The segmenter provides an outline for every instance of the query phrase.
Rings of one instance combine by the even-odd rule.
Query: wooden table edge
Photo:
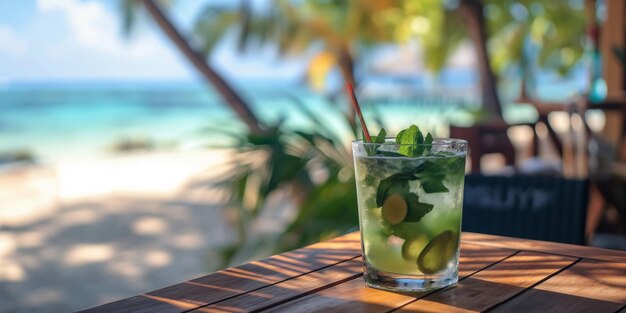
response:
[[[626,262],[626,251],[613,250],[595,247],[537,240],[502,236],[469,232],[462,232],[462,237],[460,241],[475,244],[499,248],[540,252],[596,260],[614,262]]]

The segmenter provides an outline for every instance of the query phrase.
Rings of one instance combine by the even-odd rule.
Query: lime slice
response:
[[[408,210],[406,202],[402,196],[396,194],[392,194],[386,198],[383,204],[382,211],[382,215],[385,220],[391,224],[394,225],[401,223],[405,219]]]
[[[418,267],[423,274],[434,274],[445,269],[451,258],[456,254],[459,236],[456,232],[450,230],[446,230],[434,238],[422,251],[417,260]]]
[[[420,253],[429,242],[426,235],[420,235],[422,236],[405,240],[405,241],[402,247],[402,255],[405,260],[409,261],[413,261],[417,259]]]

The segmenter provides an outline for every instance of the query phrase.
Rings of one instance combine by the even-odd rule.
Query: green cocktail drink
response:
[[[397,144],[399,139],[389,138],[372,143],[353,141],[353,149],[363,254],[365,269],[364,277],[368,286],[395,291],[421,291],[444,287],[454,283],[458,280],[458,264],[466,151],[468,145],[464,140],[448,139],[433,139],[429,136],[419,144]]]

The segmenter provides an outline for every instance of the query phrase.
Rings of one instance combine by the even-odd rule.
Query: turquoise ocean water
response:
[[[13,84],[0,89],[0,152],[21,150],[30,152],[41,162],[52,162],[111,154],[111,147],[114,143],[131,138],[149,139],[159,146],[178,150],[201,148],[209,142],[215,143],[221,140],[216,132],[200,132],[207,127],[216,127],[239,131],[243,129],[234,114],[210,87],[201,82],[152,82],[148,83],[126,82],[77,82],[71,83],[33,83]],[[447,87],[434,92],[431,88],[416,92],[410,88],[389,89],[387,85],[397,83],[392,81],[374,81],[361,94],[365,117],[372,120],[381,119],[390,128],[400,128],[412,123],[420,123],[440,135],[446,136],[447,120],[464,118],[464,107],[475,107],[478,100],[472,77],[446,82]],[[238,89],[249,102],[260,119],[271,123],[282,119],[289,127],[309,129],[314,127],[298,107],[303,106],[344,135],[348,133],[340,113],[347,108],[344,97],[331,101],[327,96],[313,92],[304,86],[293,84],[282,85],[257,82],[237,84]],[[526,108],[507,110],[508,115],[524,120],[533,120],[535,111]],[[566,95],[572,88],[558,87],[550,95]]]

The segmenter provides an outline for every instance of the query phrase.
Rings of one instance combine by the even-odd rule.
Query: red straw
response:
[[[357,99],[354,92],[352,84],[350,82],[346,82],[346,87],[351,97],[353,106],[359,118],[363,131],[365,138],[367,142],[371,143],[372,141],[371,137],[369,133],[365,122]]]

